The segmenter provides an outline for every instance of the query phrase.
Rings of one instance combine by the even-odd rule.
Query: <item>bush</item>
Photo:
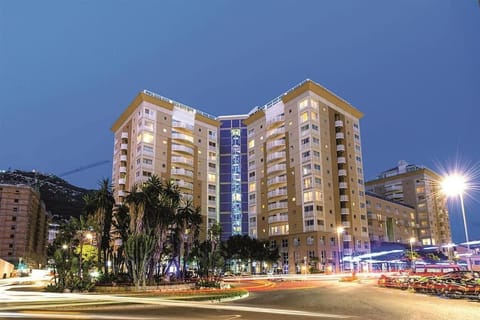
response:
[[[220,287],[220,281],[214,280],[204,279],[200,279],[196,284],[196,288],[215,288],[219,289]]]

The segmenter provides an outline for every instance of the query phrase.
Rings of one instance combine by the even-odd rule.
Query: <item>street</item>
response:
[[[480,311],[480,303],[476,301],[449,299],[418,294],[411,292],[377,287],[373,281],[349,282],[307,280],[290,281],[274,282],[257,290],[248,283],[244,286],[251,288],[250,296],[243,299],[218,303],[206,302],[186,302],[161,299],[154,297],[136,297],[83,294],[55,294],[39,292],[9,291],[0,292],[0,318],[5,319],[21,318],[36,319],[213,319],[273,319],[277,320],[298,319],[372,319],[413,320],[417,319],[428,320],[478,319]]]

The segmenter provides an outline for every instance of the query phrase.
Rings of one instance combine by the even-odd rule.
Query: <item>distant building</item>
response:
[[[45,205],[40,198],[40,193],[31,187],[26,185],[14,185],[0,184],[0,258],[17,265],[20,261],[32,268],[37,268],[41,265],[45,266],[46,260],[47,234],[48,214],[46,210]]]
[[[416,238],[419,243],[423,245],[439,245],[451,243],[451,235],[449,217],[447,206],[446,197],[441,194],[439,182],[441,178],[438,174],[431,170],[420,166],[409,164],[404,161],[400,161],[397,167],[391,169],[383,172],[374,180],[366,182],[366,190],[374,193],[386,199],[398,202],[415,208],[415,220],[417,233]]]
[[[373,243],[392,242],[407,244],[409,244],[412,237],[416,238],[417,242],[416,219],[415,207],[406,205],[394,201],[388,200],[370,192],[366,192],[366,201],[369,235],[370,239]]]

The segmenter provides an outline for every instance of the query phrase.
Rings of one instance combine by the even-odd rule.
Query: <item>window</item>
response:
[[[148,165],[152,165],[153,164],[153,160],[151,159],[143,158],[143,163]]]
[[[301,108],[299,109],[304,108],[308,106],[308,99],[306,99],[302,100],[299,104],[299,108]]]
[[[255,192],[256,190],[256,184],[257,183],[253,182],[249,184],[249,192]]]
[[[209,146],[212,147],[216,147],[216,143],[212,141],[209,141]]]
[[[14,202],[17,203],[19,202],[19,199],[14,199]]]
[[[300,117],[301,118],[301,122],[304,122],[309,120],[309,116],[308,112],[303,112]]]
[[[304,192],[303,197],[303,201],[305,202],[309,202],[314,200],[313,197],[313,192],[311,191],[306,191],[308,192]],[[311,210],[313,211],[313,205]]]
[[[307,175],[311,173],[311,164],[305,164],[307,165],[303,165],[302,168],[302,173],[303,175]]]
[[[305,131],[309,130],[309,124],[307,124],[301,127],[301,132],[305,132]]]
[[[248,142],[248,146],[249,148],[253,148],[255,146],[255,142],[253,139]]]
[[[293,245],[295,246],[299,246],[300,244],[300,239],[298,238],[294,238],[293,241]]]
[[[307,239],[307,245],[313,245],[314,243],[314,237],[312,236],[308,236]]]
[[[282,248],[288,248],[288,239],[282,239]]]
[[[309,144],[310,142],[310,138],[308,137],[301,139],[301,144],[304,145]]]
[[[312,219],[307,219],[309,220],[305,220],[305,226],[309,227],[310,226],[314,226],[314,220]]]

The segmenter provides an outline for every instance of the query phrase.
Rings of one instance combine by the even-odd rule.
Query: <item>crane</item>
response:
[[[102,160],[104,161],[100,161],[96,162],[71,170],[58,175],[59,177],[63,177],[74,173],[78,172],[95,167],[111,162],[108,160]]]

